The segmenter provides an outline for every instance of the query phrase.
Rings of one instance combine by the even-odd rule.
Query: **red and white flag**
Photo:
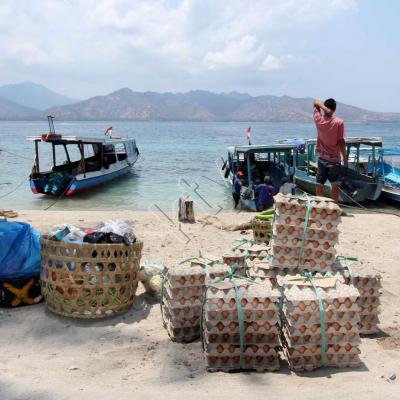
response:
[[[251,127],[248,127],[246,131],[246,135],[247,139],[249,145],[251,145]]]
[[[105,131],[105,135],[108,136],[110,136],[111,138],[112,134],[112,126],[111,126]]]

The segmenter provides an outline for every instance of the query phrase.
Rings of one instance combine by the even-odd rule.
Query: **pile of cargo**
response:
[[[199,337],[200,333],[200,321],[201,309],[203,298],[206,288],[206,283],[222,277],[227,271],[229,267],[218,262],[215,257],[200,257],[195,257],[175,266],[171,267],[166,274],[162,292],[162,310],[164,325],[169,335],[173,341],[182,342],[189,342]]]
[[[279,310],[279,291],[266,284],[260,285],[241,278],[228,278],[221,282],[210,284],[206,293],[203,318],[203,343],[208,371],[226,371],[242,369],[253,369],[259,371],[273,371],[279,369],[279,358],[278,354],[279,338],[278,328]]]
[[[295,371],[312,370],[323,366],[332,367],[358,367],[361,362],[358,356],[360,352],[359,348],[360,340],[358,326],[360,319],[360,311],[357,302],[359,294],[357,289],[342,282],[339,275],[332,277],[324,277],[319,274],[314,278],[309,274],[307,278],[301,276],[278,278],[279,283],[283,290],[284,300],[282,310],[282,339],[284,353],[291,369]]]
[[[300,272],[304,271],[315,272],[329,272],[335,260],[335,245],[338,240],[338,225],[340,221],[341,210],[333,201],[320,197],[303,197],[278,194],[275,198],[275,219],[271,244],[271,267],[275,270],[283,270],[287,272]]]
[[[380,332],[377,326],[379,322],[379,310],[381,290],[381,276],[377,273],[367,273],[363,272],[359,261],[353,258],[339,257],[338,261],[335,265],[336,270],[342,274],[347,284],[350,284],[359,290],[360,296],[357,301],[360,309],[360,321],[358,325],[361,334],[368,335]]]

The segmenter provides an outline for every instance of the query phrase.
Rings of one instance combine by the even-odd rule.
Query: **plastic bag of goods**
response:
[[[108,220],[103,223],[95,232],[101,232],[103,233],[116,235],[121,237],[121,242],[123,242],[127,245],[130,245],[136,242],[136,237],[134,233],[133,225],[127,221],[118,219],[114,220]],[[113,239],[117,240],[117,236]]]
[[[139,275],[139,279],[143,285],[145,289],[146,293],[153,297],[160,302],[161,296],[161,292],[163,277],[164,267],[161,263],[157,262],[151,262],[146,260],[140,268]]]

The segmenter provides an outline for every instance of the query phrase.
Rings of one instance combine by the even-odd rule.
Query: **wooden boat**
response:
[[[384,198],[399,202],[400,202],[400,148],[396,148],[388,149],[385,148],[378,151],[379,156],[378,161],[378,174],[383,177],[384,183],[381,196]]]
[[[293,151],[296,145],[276,144],[266,146],[258,146],[254,145],[242,146],[232,146],[228,148],[228,158],[223,167],[226,180],[227,178],[232,186],[237,172],[240,171],[244,174],[242,188],[243,189],[240,202],[242,208],[251,211],[257,211],[257,200],[255,196],[254,184],[262,183],[265,176],[268,175],[273,186],[278,189],[282,184],[282,178],[287,177],[290,181],[294,171],[293,164]]]
[[[382,147],[382,142],[381,138],[373,138],[351,137],[346,139],[346,149],[349,162],[348,168],[341,167],[341,171],[342,175],[339,194],[339,202],[347,204],[358,203],[367,200],[377,200],[382,192],[384,181],[379,175],[378,168],[377,150]],[[303,153],[296,150],[294,155],[295,161],[295,175],[294,180],[297,186],[302,190],[308,193],[315,194],[317,164],[317,158],[315,155],[316,139],[305,140],[305,149]],[[360,161],[360,152],[368,149],[371,155],[368,166]],[[324,186],[324,195],[330,197],[331,193],[331,186],[327,182]]]
[[[44,135],[27,137],[35,143],[35,156],[30,177],[30,186],[33,193],[71,196],[79,192],[85,191],[112,181],[129,172],[137,160],[139,153],[135,140],[130,138],[94,137],[64,136],[55,133],[49,118],[50,133]],[[47,150],[43,147],[47,147],[48,153],[46,158],[40,156]]]

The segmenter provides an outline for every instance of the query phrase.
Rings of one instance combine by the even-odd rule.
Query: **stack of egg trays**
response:
[[[185,263],[169,268],[163,288],[162,310],[164,326],[172,340],[178,342],[191,342],[200,336],[200,319],[203,296],[206,288],[206,284],[210,281],[221,278],[228,272],[229,266],[218,263],[209,264],[206,266],[205,261],[202,265],[200,260],[193,260],[189,263]]]
[[[283,350],[290,368],[295,371],[309,371],[323,366],[344,368],[349,367],[358,367],[361,363],[359,356],[360,336],[358,326],[360,319],[360,311],[357,302],[359,293],[357,289],[344,283],[339,274],[331,278],[322,277],[319,273],[313,279],[323,303],[325,323],[326,357],[326,364],[324,365],[321,353],[322,349],[322,338],[321,321],[317,296],[312,286],[299,275],[294,277],[278,278],[278,283],[283,289],[283,296],[281,320],[281,338],[283,345]]]
[[[375,334],[379,332],[378,324],[380,323],[379,316],[380,297],[382,289],[381,280],[381,275],[378,273],[369,273],[363,272],[360,261],[346,261],[342,260],[337,262],[335,265],[335,271],[338,271],[343,277],[346,283],[352,285],[359,290],[360,296],[357,301],[360,308],[360,321],[358,325],[359,326],[360,334],[367,335]],[[346,263],[350,264],[351,271],[346,267]]]
[[[247,266],[247,262],[245,254],[239,251],[237,251],[231,250],[231,251],[224,253],[222,256],[223,263],[231,267],[235,266],[236,264],[237,268],[237,269],[235,273],[238,274],[245,276],[246,274]]]
[[[283,277],[289,275],[296,275],[297,272],[287,268],[282,269],[272,265],[271,258],[267,257],[262,260],[256,259],[247,262],[247,276],[252,279],[258,282],[264,282],[266,279],[271,284],[273,288],[277,288],[278,286],[277,280],[278,276]]]
[[[274,197],[275,201],[275,220],[273,228],[271,244],[272,266],[276,268],[300,272],[306,271],[323,273],[331,271],[336,255],[335,246],[338,240],[338,225],[341,219],[341,210],[332,200],[322,197],[310,197],[310,210],[305,235],[304,232],[308,202],[306,197],[279,194]]]
[[[278,324],[279,316],[279,291],[273,288],[268,284],[258,284],[239,278],[234,278],[240,295],[240,303],[243,314],[243,349],[241,362],[240,332],[237,306],[236,293],[232,280],[226,279],[221,282],[210,284],[207,291],[203,312],[202,336],[206,362],[208,371],[224,371],[241,370],[274,371],[279,369],[279,359],[278,350],[280,345]]]
[[[246,259],[249,260],[259,259],[261,260],[269,256],[270,252],[270,246],[263,242],[245,241],[243,244],[235,245],[232,249],[233,254],[236,254],[238,252],[246,256]]]

